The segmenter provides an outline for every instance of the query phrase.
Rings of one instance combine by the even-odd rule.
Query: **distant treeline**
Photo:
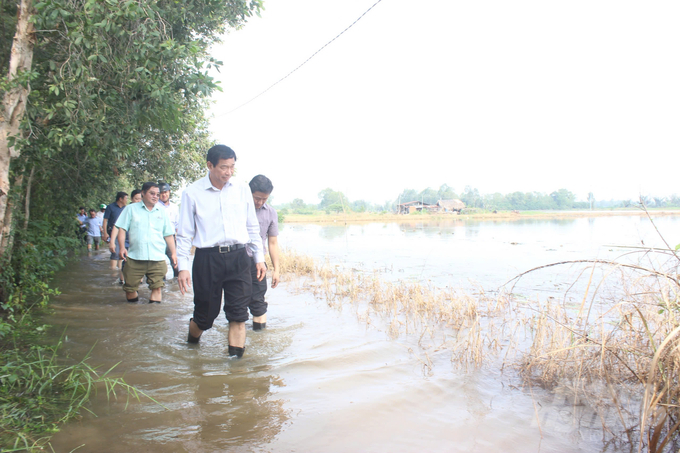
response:
[[[319,204],[307,204],[301,199],[295,199],[289,203],[275,205],[282,213],[311,214],[319,211],[332,212],[396,212],[398,204],[419,200],[425,204],[434,205],[440,200],[459,199],[465,203],[466,209],[501,210],[572,210],[623,208],[637,206],[641,200],[597,200],[594,193],[589,193],[587,201],[576,201],[575,195],[567,189],[560,189],[548,194],[539,192],[524,192],[480,194],[478,190],[467,185],[462,193],[458,193],[450,186],[443,184],[437,189],[427,188],[419,192],[413,189],[406,189],[394,199],[381,204],[370,203],[364,200],[350,201],[342,192],[327,188],[317,194],[320,200]],[[669,197],[643,197],[643,201],[647,207],[680,207],[680,196],[674,194]]]

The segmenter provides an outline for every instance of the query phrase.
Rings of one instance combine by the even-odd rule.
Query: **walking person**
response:
[[[87,218],[86,209],[85,207],[79,207],[79,212],[76,217],[78,224],[77,235],[79,240],[85,241],[87,232],[87,226],[84,224]]]
[[[141,187],[142,202],[131,204],[122,211],[115,225],[119,230],[118,241],[121,258],[125,260],[126,264],[123,270],[124,282],[123,288],[128,302],[135,302],[139,300],[137,291],[141,280],[145,275],[151,293],[149,303],[160,303],[162,299],[162,289],[165,285],[163,279],[167,271],[167,266],[165,260],[165,252],[166,244],[171,250],[171,265],[176,265],[177,261],[174,241],[172,240],[173,232],[171,223],[164,210],[157,206],[159,192],[158,185],[154,182],[147,182]],[[125,232],[129,232],[129,251],[125,245]]]
[[[279,282],[279,257],[278,234],[278,216],[276,210],[266,203],[273,190],[273,185],[270,179],[263,175],[257,175],[249,182],[259,224],[259,231],[262,242],[264,256],[269,252],[272,263],[271,289],[276,288]],[[252,330],[263,330],[266,326],[266,316],[268,305],[265,299],[267,288],[266,274],[260,282],[256,277],[256,267],[252,265],[252,294],[249,309],[253,319]]]
[[[99,250],[100,240],[101,242],[102,223],[101,219],[97,215],[95,209],[90,209],[89,212],[90,216],[84,221],[87,229],[87,238],[86,240],[88,252],[92,250],[92,246],[94,245],[95,250]]]
[[[109,250],[113,255],[118,248],[118,237],[119,231],[118,227],[114,225],[111,231],[111,239],[109,243]],[[131,192],[130,197],[130,204],[142,202],[141,190],[136,189]],[[119,271],[119,275],[118,282],[120,285],[124,284],[123,270],[125,266],[125,261],[121,261],[121,267]],[[126,249],[129,249],[129,232],[126,232],[124,241]]]
[[[99,212],[96,213],[97,217],[98,217],[102,220],[102,224],[103,226],[103,221],[106,208],[107,207],[106,204],[100,204],[99,207],[100,208]]]
[[[248,185],[232,178],[237,157],[232,149],[223,145],[215,145],[207,152],[207,162],[208,174],[185,189],[182,196],[177,237],[179,269],[178,283],[182,294],[194,285],[194,312],[189,324],[188,342],[197,344],[203,331],[210,329],[221,308],[222,293],[224,296],[224,312],[229,323],[228,342],[228,352],[230,356],[243,357],[246,337],[245,322],[248,318],[248,309],[252,288],[250,267],[253,260],[256,267],[256,280],[262,280],[266,272],[258,222],[251,193]],[[189,271],[191,245],[196,247],[191,275]],[[246,244],[250,244],[253,259],[247,254]]]
[[[114,227],[119,216],[127,204],[128,200],[128,194],[121,191],[116,194],[116,199],[114,203],[109,204],[106,208],[103,221],[103,239],[107,242],[111,240],[110,235],[113,228]],[[111,269],[120,269],[122,263],[116,241],[112,240],[116,249],[110,256],[111,264]]]
[[[165,209],[176,235],[179,218],[179,210],[176,204],[175,204],[170,201],[170,184],[163,182],[159,182],[159,188],[160,192],[158,205],[164,209]],[[173,276],[175,279],[178,275],[178,271],[177,267],[173,267]],[[166,256],[170,257],[170,251],[168,247],[166,250]],[[175,236],[172,237],[176,244]]]

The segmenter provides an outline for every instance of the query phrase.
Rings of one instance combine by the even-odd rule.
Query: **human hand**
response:
[[[266,275],[266,266],[264,262],[261,262],[256,264],[257,274],[257,279],[258,281],[262,281]]]
[[[275,269],[272,273],[271,282],[271,289],[276,288],[280,280],[279,279],[279,271]]]
[[[191,286],[191,276],[189,270],[180,270],[178,276],[178,282],[180,291],[183,295],[190,290]]]

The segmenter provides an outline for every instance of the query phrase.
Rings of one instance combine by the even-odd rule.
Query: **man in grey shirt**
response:
[[[276,210],[266,203],[273,189],[273,185],[270,179],[263,175],[257,175],[249,183],[252,194],[258,220],[264,253],[266,256],[268,244],[273,268],[270,287],[275,288],[279,281],[279,257],[278,234],[278,216]],[[266,314],[268,305],[264,298],[267,288],[266,276],[260,281],[256,279],[255,274],[256,270],[254,265],[252,269],[253,277],[252,294],[249,308],[253,318],[253,330],[260,330],[266,328]]]

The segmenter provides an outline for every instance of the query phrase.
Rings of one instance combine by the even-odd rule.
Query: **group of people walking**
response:
[[[98,214],[90,209],[90,217],[81,218],[83,207],[77,219],[87,228],[88,250],[93,243],[98,250],[100,240],[95,240],[97,227],[102,239],[109,240],[112,268],[117,267],[122,270],[121,281],[128,302],[139,302],[139,286],[144,276],[151,291],[149,303],[161,303],[167,270],[166,255],[171,263],[182,295],[193,287],[195,312],[189,321],[187,342],[195,344],[199,342],[203,332],[210,329],[223,307],[228,323],[229,356],[242,357],[245,351],[246,329],[245,323],[252,313],[254,330],[265,329],[268,304],[264,299],[267,289],[265,255],[268,251],[272,262],[271,287],[275,288],[279,282],[278,218],[275,210],[266,203],[273,189],[272,181],[262,175],[255,176],[248,184],[232,178],[235,169],[236,153],[225,145],[215,145],[208,151],[206,159],[208,174],[187,187],[183,192],[179,208],[170,201],[170,186],[166,183],[146,182],[139,191],[133,191],[128,205],[128,193],[118,192],[114,203],[104,207],[99,222],[93,220]]]

